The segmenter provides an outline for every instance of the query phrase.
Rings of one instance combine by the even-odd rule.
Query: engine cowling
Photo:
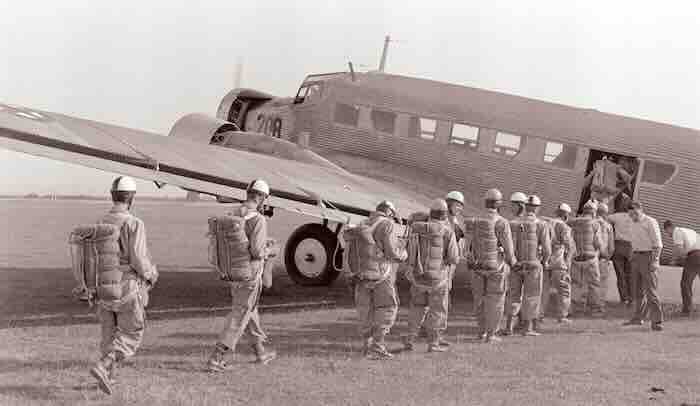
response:
[[[184,116],[175,122],[169,133],[169,136],[178,137],[208,144],[215,144],[219,142],[220,134],[232,131],[239,131],[239,128],[235,124],[219,118],[213,117],[200,113],[193,113]]]
[[[241,128],[245,130],[245,117],[248,111],[261,103],[266,102],[275,98],[274,96],[263,92],[252,89],[238,88],[227,93],[221,101],[217,110],[217,118],[223,119],[236,124]]]

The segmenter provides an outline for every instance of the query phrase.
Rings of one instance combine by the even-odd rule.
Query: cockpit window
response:
[[[318,83],[314,83],[310,84],[303,84],[300,88],[294,101],[295,104],[298,104],[307,102],[311,102],[319,100],[322,96],[322,90],[323,92],[322,84]]]
[[[308,91],[306,97],[306,101],[315,101],[321,98],[322,96],[322,88],[320,84],[313,84],[308,86]]]

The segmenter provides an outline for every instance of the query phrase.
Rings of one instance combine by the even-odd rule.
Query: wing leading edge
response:
[[[399,190],[393,186],[358,176],[339,173],[323,167],[232,149],[218,147],[103,123],[9,105],[0,104],[0,146],[8,149],[112,172],[120,173],[214,195],[243,199],[248,181],[254,178],[264,178],[272,185],[270,205],[312,216],[337,221],[356,220],[357,216],[367,216],[379,199],[389,198],[395,201],[403,219],[414,211],[423,209],[426,198]]]

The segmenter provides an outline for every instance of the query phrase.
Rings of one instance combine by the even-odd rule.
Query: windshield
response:
[[[300,88],[295,98],[294,104],[297,104],[309,102],[314,102],[320,100],[323,95],[323,83],[304,83]]]

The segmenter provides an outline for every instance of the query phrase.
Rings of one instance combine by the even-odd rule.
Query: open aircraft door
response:
[[[586,178],[593,177],[593,179],[587,180],[581,192],[581,197],[579,201],[578,213],[582,213],[583,205],[592,198],[591,189],[596,182],[600,188],[607,189],[612,193],[613,189],[617,187],[619,191],[609,205],[611,211],[618,211],[622,209],[622,200],[626,194],[630,199],[634,199],[638,197],[639,181],[643,168],[643,161],[635,156],[629,156],[611,152],[593,149],[589,149],[585,174]],[[623,186],[623,182],[621,177],[616,174],[618,169],[629,174],[631,178],[629,182]],[[597,180],[593,173],[598,166],[608,173],[599,173]],[[609,161],[605,165],[601,165],[601,161]]]

